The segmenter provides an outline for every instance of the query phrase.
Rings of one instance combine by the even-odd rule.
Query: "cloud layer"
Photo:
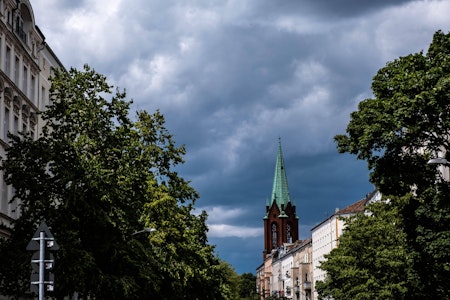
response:
[[[159,110],[165,115],[168,127],[179,143],[187,146],[186,164],[179,170],[201,194],[197,206],[209,213],[209,239],[216,244],[220,256],[234,265],[239,272],[252,272],[262,261],[262,220],[265,210],[265,201],[271,192],[278,137],[281,137],[291,195],[295,200],[300,221],[302,239],[310,235],[309,229],[322,220],[337,207],[343,207],[358,200],[371,190],[365,164],[350,156],[336,154],[333,135],[344,132],[351,112],[356,110],[358,101],[371,97],[371,81],[377,70],[395,58],[427,49],[434,32],[440,29],[447,33],[450,27],[450,1],[392,1],[258,0],[195,0],[191,1],[171,0],[94,0],[32,0],[36,22],[54,51],[65,65],[79,68],[87,63],[108,77],[111,83],[127,90],[129,97],[134,99],[134,109]]]

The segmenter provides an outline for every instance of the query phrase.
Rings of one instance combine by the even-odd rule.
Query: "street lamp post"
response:
[[[428,160],[427,164],[432,165],[450,165],[450,163],[447,159],[438,157],[439,158],[433,158],[429,160]]]
[[[158,231],[154,228],[144,228],[143,230],[137,231],[131,234],[132,236],[138,234],[144,233],[148,233]]]
[[[448,182],[450,179],[450,173],[449,171],[450,163],[446,158],[440,157],[436,157],[438,158],[431,158],[427,163],[428,165],[432,165],[436,166],[437,169],[439,174],[440,179]]]

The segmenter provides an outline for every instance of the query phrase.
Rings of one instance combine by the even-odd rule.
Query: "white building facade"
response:
[[[325,260],[325,255],[331,252],[334,248],[338,247],[339,242],[339,238],[342,234],[345,227],[345,220],[341,219],[355,214],[359,212],[364,212],[367,204],[371,202],[381,200],[381,193],[374,191],[366,196],[365,198],[341,210],[336,209],[335,213],[311,229],[312,235],[312,267],[313,271],[312,288],[315,300],[319,297],[315,289],[316,282],[325,280],[326,274],[320,267],[321,262]]]
[[[33,11],[29,0],[0,0],[0,158],[4,159],[6,154],[5,150],[9,145],[8,132],[15,134],[22,131],[27,132],[35,138],[41,133],[42,122],[38,117],[37,113],[45,109],[49,102],[49,95],[50,85],[49,78],[52,74],[54,68],[64,68],[62,64],[45,41],[45,37],[35,24]],[[5,183],[4,174],[0,171],[0,222],[7,225],[21,214],[18,201],[10,202],[14,194],[13,188]],[[0,236],[7,236],[7,232],[0,232]]]

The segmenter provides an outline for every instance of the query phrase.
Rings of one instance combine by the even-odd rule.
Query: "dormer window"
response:
[[[16,18],[16,32],[20,39],[26,44],[27,44],[27,35],[25,31],[24,30],[24,23],[22,18],[21,15],[18,15]]]
[[[14,20],[14,30],[16,34],[24,44],[28,45],[28,33],[33,27],[32,22],[33,24],[31,12],[27,6],[27,5],[23,4],[18,1],[17,4],[17,11],[12,18],[16,18]],[[11,22],[13,21],[12,19]]]

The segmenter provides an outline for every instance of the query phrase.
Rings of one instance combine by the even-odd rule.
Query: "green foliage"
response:
[[[397,208],[405,238],[405,248],[408,260],[406,299],[450,299],[449,269],[450,261],[448,250],[450,231],[449,183],[444,181],[436,168],[427,164],[428,159],[443,152],[450,161],[450,140],[448,136],[450,128],[450,35],[438,30],[434,36],[427,53],[416,53],[394,60],[381,69],[373,79],[372,88],[375,98],[365,100],[360,103],[357,111],[353,112],[345,134],[337,135],[335,139],[339,151],[355,154],[358,159],[366,160],[371,171],[370,181],[385,195],[389,195]]]
[[[254,274],[250,273],[242,273],[240,277],[240,282],[239,295],[241,299],[252,299],[256,292],[256,277]]]
[[[222,284],[226,284],[227,294],[227,299],[232,300],[237,300],[239,299],[239,295],[240,277],[235,271],[233,267],[225,261],[221,261],[220,267],[225,280]]]
[[[379,201],[368,206],[368,214],[361,213],[346,219],[346,228],[339,239],[339,247],[332,250],[330,254],[325,256],[326,260],[319,267],[327,272],[327,279],[323,282],[317,282],[316,287],[321,299],[329,296],[337,300],[342,299],[405,299],[406,283],[407,256],[405,250],[405,235],[402,231],[400,224],[401,220],[396,208],[391,204],[387,204]]]
[[[434,186],[429,188],[420,195],[405,197],[403,202],[400,202],[401,208],[401,216],[405,224],[404,229],[406,233],[406,248],[409,254],[412,267],[409,273],[409,288],[412,299],[450,299],[450,283],[447,278],[450,278],[450,253],[448,250],[450,246],[450,203],[449,199],[450,191],[450,187],[448,183],[444,182],[439,182]]]
[[[412,185],[419,189],[428,187],[434,181],[433,170],[425,167],[429,155],[433,155],[442,147],[449,150],[448,133],[450,129],[450,35],[446,35],[439,31],[435,34],[428,52],[425,56],[421,53],[409,55],[390,62],[383,68],[379,70],[373,80],[372,87],[375,98],[365,100],[359,103],[358,111],[352,113],[350,122],[347,127],[347,134],[335,136],[339,151],[356,154],[359,159],[367,160],[369,168],[373,171],[370,178],[385,194],[402,195],[410,191]]]
[[[172,136],[164,127],[164,118],[158,111],[152,114],[143,111],[137,112],[137,122],[128,117],[131,102],[125,100],[126,94],[116,89],[114,93],[104,77],[85,65],[83,72],[72,69],[68,72],[56,71],[52,81],[51,98],[52,104],[42,115],[45,125],[42,133],[36,141],[25,135],[12,137],[12,142],[2,166],[8,183],[15,187],[15,195],[20,201],[21,217],[14,222],[11,238],[0,243],[0,255],[5,263],[0,264],[0,290],[6,295],[23,296],[29,288],[30,253],[26,253],[25,247],[41,220],[46,220],[61,248],[56,255],[55,279],[56,289],[52,296],[59,298],[78,292],[84,297],[107,299],[227,299],[225,292],[227,285],[221,272],[220,260],[214,255],[214,249],[207,241],[206,212],[194,213],[194,203],[198,193],[172,169],[183,162],[184,146],[177,147]],[[148,235],[131,235],[145,227],[154,227],[158,230]]]

